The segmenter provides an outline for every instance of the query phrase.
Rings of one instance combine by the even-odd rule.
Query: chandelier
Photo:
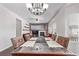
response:
[[[44,3],[27,3],[26,6],[29,11],[33,14],[36,15],[40,15],[44,13],[47,9],[48,8],[48,4]]]

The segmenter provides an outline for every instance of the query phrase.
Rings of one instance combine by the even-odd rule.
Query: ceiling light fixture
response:
[[[33,14],[36,15],[40,15],[44,13],[47,9],[48,8],[48,4],[44,3],[27,3],[26,6],[29,11]]]

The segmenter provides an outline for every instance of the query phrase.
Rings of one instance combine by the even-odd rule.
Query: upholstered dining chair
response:
[[[57,44],[58,43],[67,49],[69,41],[69,38],[66,37],[58,36],[57,40]]]
[[[57,36],[58,35],[52,34],[51,38],[55,41]]]
[[[23,37],[25,42],[29,40],[30,40],[31,36],[30,37],[30,33],[26,33],[22,35],[24,36]]]
[[[18,48],[19,47],[25,42],[23,38],[24,37],[14,37],[16,38],[11,38],[11,41],[14,49]]]

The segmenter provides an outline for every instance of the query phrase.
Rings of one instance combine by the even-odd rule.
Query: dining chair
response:
[[[51,38],[55,41],[57,36],[58,35],[52,34]]]
[[[57,41],[55,41],[67,49],[69,41],[69,38],[67,37],[58,36]]]
[[[14,37],[16,38],[11,38],[11,41],[14,49],[18,48],[19,47],[25,42],[23,38],[24,37]]]
[[[25,42],[29,40],[30,40],[31,36],[30,37],[30,33],[26,33],[22,35],[24,36],[23,37]]]

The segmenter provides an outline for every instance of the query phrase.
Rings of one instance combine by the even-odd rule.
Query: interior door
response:
[[[21,20],[17,19],[16,20],[16,36],[20,36],[21,34],[22,29],[22,25]]]

